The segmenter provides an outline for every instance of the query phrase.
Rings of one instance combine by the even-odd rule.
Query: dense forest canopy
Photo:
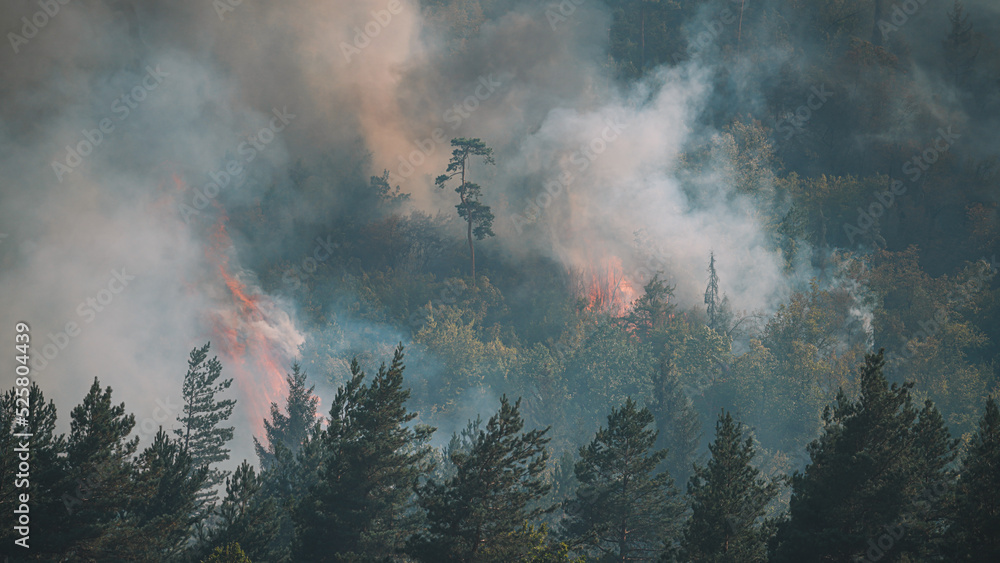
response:
[[[287,0],[11,2],[0,11],[10,48],[2,56],[0,269],[12,375],[0,400],[3,554],[11,561],[349,561],[446,562],[715,561],[1000,561],[1000,278],[997,274],[1000,245],[1000,4],[992,0],[559,0]]]

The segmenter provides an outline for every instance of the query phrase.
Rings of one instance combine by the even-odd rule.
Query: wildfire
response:
[[[624,273],[621,260],[614,256],[598,261],[584,268],[582,272],[578,275],[579,293],[587,299],[587,309],[609,313],[617,316],[624,314],[638,295]]]
[[[208,278],[191,283],[193,289],[200,287],[216,304],[208,313],[205,320],[214,352],[222,360],[224,368],[223,377],[232,377],[237,391],[238,410],[245,414],[257,434],[263,434],[263,419],[269,415],[271,401],[283,405],[286,390],[285,374],[304,339],[287,313],[252,283],[245,282],[246,276],[238,266],[230,265],[235,261],[234,246],[226,229],[227,217],[221,205],[213,201],[216,219],[208,230],[208,243],[205,248],[205,258],[211,268]],[[153,204],[165,212],[176,211],[176,202],[184,198],[188,188],[178,174],[172,174],[171,179],[176,190],[160,189],[161,197]]]
[[[257,433],[263,432],[263,420],[268,415],[271,401],[282,405],[285,393],[285,374],[302,340],[287,314],[277,306],[272,299],[242,281],[230,270],[229,257],[232,251],[232,243],[225,229],[225,215],[221,214],[210,235],[211,243],[206,256],[217,268],[231,298],[232,307],[215,311],[212,317],[212,330],[220,355],[228,359],[227,364],[243,396],[242,401]]]

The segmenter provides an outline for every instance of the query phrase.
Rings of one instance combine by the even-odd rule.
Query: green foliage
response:
[[[136,487],[131,478],[134,468],[132,457],[136,451],[139,438],[127,439],[135,424],[134,416],[126,413],[124,403],[113,405],[111,400],[112,390],[109,386],[103,392],[96,377],[83,402],[71,411],[71,430],[67,444],[68,483],[77,483],[76,494],[83,502],[75,507],[71,522],[73,527],[70,537],[76,552],[95,555],[114,551],[120,534],[126,526],[115,517],[120,512],[125,511],[136,494]]]
[[[238,543],[232,543],[227,545],[216,548],[210,556],[202,561],[202,563],[252,563],[251,559],[245,554]]]
[[[650,343],[657,349],[663,342],[663,333],[667,328],[674,316],[676,307],[672,302],[674,288],[664,283],[657,274],[645,285],[643,295],[637,299],[623,319],[623,323],[628,331],[639,337],[641,341]]]
[[[285,406],[286,414],[282,413],[277,404],[272,402],[270,408],[271,420],[264,420],[265,434],[267,442],[266,447],[254,437],[254,446],[262,467],[266,469],[273,464],[276,450],[283,447],[293,454],[297,452],[307,437],[309,431],[315,423],[319,399],[314,393],[315,386],[306,387],[306,373],[300,370],[299,363],[292,365],[292,372],[285,375],[289,390]]]
[[[294,555],[296,560],[329,561],[387,557],[399,550],[413,530],[413,516],[405,507],[422,472],[427,470],[426,462],[429,451],[423,444],[433,432],[432,428],[418,425],[412,429],[409,424],[417,416],[404,407],[410,392],[403,388],[403,348],[400,344],[389,367],[383,364],[369,385],[364,383],[365,375],[355,360],[351,365],[352,379],[339,389],[331,407],[328,426],[322,435],[323,461],[320,467],[319,479],[296,509],[294,517],[296,524]]]
[[[598,426],[610,408],[625,402],[628,397],[650,397],[652,383],[650,375],[656,366],[651,347],[638,342],[623,328],[614,323],[601,323],[583,342],[566,366],[566,378],[569,383],[570,395],[576,400],[573,404],[573,419],[578,421],[574,438],[579,444]]]
[[[667,456],[667,450],[653,450],[657,437],[656,431],[649,428],[653,422],[653,415],[646,408],[640,409],[629,397],[620,409],[613,409],[607,419],[607,427],[598,430],[592,442],[581,449],[575,472],[580,485],[575,499],[568,508],[569,513],[568,532],[583,549],[600,560],[631,561],[653,561],[673,539],[683,510],[669,472],[656,473],[656,468]]]
[[[690,475],[695,457],[701,441],[701,422],[692,402],[685,393],[680,383],[680,379],[670,360],[665,360],[654,376],[652,399],[649,408],[655,419],[657,431],[656,448],[668,451],[664,461],[664,466],[668,473],[679,481],[685,482]]]
[[[761,476],[761,472],[752,465],[756,452],[752,439],[729,413],[720,414],[716,424],[715,441],[708,446],[712,456],[705,467],[698,466],[688,485],[688,494],[691,500],[692,514],[685,526],[680,552],[682,561],[703,561],[740,563],[767,560],[767,541],[772,529],[769,523],[762,523],[767,507],[778,494],[778,484]]]
[[[755,429],[755,433],[765,447],[789,452],[799,450],[819,432],[821,406],[831,400],[839,387],[852,392],[856,385],[849,372],[865,349],[863,324],[854,314],[855,300],[843,289],[821,290],[815,281],[808,293],[795,293],[787,304],[783,304],[768,322],[760,341],[752,339],[749,351],[735,359],[725,379],[724,389],[746,423]]]
[[[914,540],[898,541],[907,533],[902,524],[926,518],[919,509],[925,489],[950,479],[943,469],[950,455],[947,450],[955,445],[942,440],[940,422],[929,407],[921,414],[912,405],[910,394],[911,384],[889,385],[882,373],[884,361],[881,353],[868,356],[860,375],[861,392],[858,400],[852,401],[841,392],[833,409],[827,408],[824,414],[825,427],[822,435],[808,447],[811,460],[804,473],[796,473],[792,479],[793,492],[788,520],[779,524],[771,561],[799,561],[820,558],[847,560],[863,556],[883,534],[889,534],[896,549],[879,548],[888,552],[887,561],[901,561],[907,551],[906,544]]]
[[[687,58],[685,51],[686,43],[680,28],[686,17],[692,14],[692,6],[688,3],[669,0],[605,0],[613,15],[609,36],[609,54],[614,62],[616,74],[624,78],[637,78],[656,66],[670,62],[674,63]]]
[[[0,396],[0,473],[9,481],[0,488],[0,508],[4,514],[12,515],[21,507],[20,495],[28,494],[30,517],[33,521],[46,522],[45,526],[31,526],[29,546],[33,552],[46,554],[57,553],[64,546],[69,514],[68,509],[82,502],[67,491],[66,473],[67,467],[63,459],[67,445],[65,436],[56,432],[56,405],[50,400],[47,404],[43,393],[36,383],[32,382],[29,387],[17,386]],[[22,536],[10,525],[0,531],[0,539],[5,550],[22,550],[21,546],[15,546],[14,541]],[[21,472],[18,466],[23,449],[29,449],[30,470],[27,478],[17,475]],[[26,440],[24,436],[15,436],[14,433],[31,435],[25,448]],[[17,424],[18,417],[24,418],[26,425]]]
[[[488,420],[485,430],[472,427],[465,435],[466,442],[452,449],[449,460],[455,466],[454,475],[440,483],[432,479],[418,489],[419,504],[427,514],[427,528],[410,539],[407,550],[416,560],[430,563],[506,561],[521,560],[538,547],[537,541],[523,525],[543,512],[543,508],[531,508],[532,504],[543,497],[551,487],[541,478],[548,459],[546,429],[522,432],[524,424],[519,412],[520,400],[512,405],[504,395],[498,412]]]
[[[263,475],[257,475],[253,467],[245,459],[241,464],[226,480],[226,495],[223,500],[219,512],[220,519],[212,536],[210,545],[216,549],[231,545],[237,545],[246,551],[247,557],[263,561],[277,559],[270,551],[272,543],[277,535],[279,526],[276,501],[263,494]]]
[[[178,439],[173,441],[161,427],[150,445],[141,453],[136,461],[136,496],[131,499],[130,512],[137,530],[137,536],[145,536],[146,541],[138,543],[130,542],[129,547],[142,554],[141,559],[152,560],[171,560],[180,556],[187,550],[192,527],[199,523],[197,496],[208,477],[208,467],[195,465],[193,459],[183,448]]]
[[[951,517],[951,525],[947,534],[946,553],[951,561],[987,561],[1000,559],[1000,538],[996,532],[1000,527],[1000,410],[995,399],[990,397],[987,401],[979,426],[962,461],[962,468],[955,490],[955,499]]]
[[[446,182],[457,176],[461,179],[455,190],[460,196],[460,203],[456,205],[459,216],[467,222],[467,234],[471,263],[471,277],[475,282],[475,253],[473,239],[482,240],[487,237],[496,236],[491,227],[494,217],[490,207],[480,202],[481,190],[479,185],[468,180],[471,175],[471,165],[472,157],[482,157],[484,164],[494,165],[493,150],[489,148],[479,139],[455,138],[450,142],[454,148],[445,174],[439,175],[435,181],[438,188],[444,188]]]
[[[174,430],[185,450],[192,458],[196,466],[209,468],[208,477],[204,483],[200,501],[204,504],[212,504],[217,496],[213,488],[224,481],[226,473],[211,466],[229,459],[229,449],[225,446],[233,437],[234,427],[220,427],[232,414],[236,401],[231,399],[216,400],[216,395],[228,389],[232,383],[232,378],[220,380],[223,365],[215,357],[206,361],[211,343],[206,343],[203,347],[193,349],[188,359],[188,370],[185,376],[182,389],[182,414],[177,417],[182,427]]]

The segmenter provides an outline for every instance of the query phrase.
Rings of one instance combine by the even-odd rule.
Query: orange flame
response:
[[[599,260],[585,268],[578,275],[579,292],[587,301],[586,310],[603,312],[618,316],[623,315],[638,295],[634,288],[625,275],[622,266],[622,262],[618,257],[612,257]]]
[[[248,414],[258,434],[263,432],[263,419],[268,416],[271,401],[282,405],[286,393],[284,369],[291,360],[287,347],[278,341],[280,319],[274,318],[275,305],[267,296],[246,285],[230,271],[229,258],[232,248],[232,243],[225,229],[226,216],[221,214],[210,235],[212,243],[206,254],[210,261],[216,265],[232,299],[233,309],[216,312],[213,319],[213,331],[219,344],[219,352],[229,359]]]
[[[248,287],[240,278],[240,274],[229,265],[234,246],[226,230],[227,217],[221,205],[212,200],[217,213],[215,222],[208,230],[209,243],[205,250],[205,258],[217,271],[225,287],[221,295],[216,295],[219,307],[208,314],[207,322],[214,350],[223,362],[224,374],[233,377],[240,409],[247,416],[256,434],[263,434],[263,419],[269,415],[271,401],[283,405],[286,392],[285,373],[297,351],[302,339],[289,318],[271,299],[252,286]],[[175,201],[183,200],[187,186],[178,174],[172,174],[171,179],[177,191],[164,189],[167,182],[161,183],[158,197],[152,205],[166,212],[173,210]],[[216,282],[209,279],[209,293]]]

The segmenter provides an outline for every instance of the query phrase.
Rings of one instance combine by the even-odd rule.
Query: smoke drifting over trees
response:
[[[0,169],[0,303],[14,376],[2,402],[2,522],[30,507],[30,535],[4,525],[2,555],[19,560],[611,561],[971,560],[997,553],[995,468],[1000,340],[998,87],[1000,83],[1000,5],[994,1],[612,0],[308,0],[237,2],[229,0],[15,0],[0,10]],[[17,432],[32,432],[29,479],[21,473]]]

